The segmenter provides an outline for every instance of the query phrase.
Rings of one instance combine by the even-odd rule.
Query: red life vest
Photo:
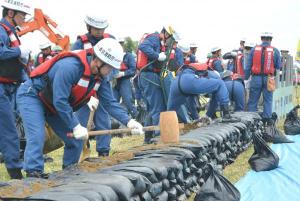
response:
[[[51,51],[51,52],[48,56],[44,57],[43,53],[41,51],[38,55],[38,58],[37,58],[39,65],[43,63],[48,60],[49,60],[54,57],[54,56],[58,54],[57,52]]]
[[[21,81],[22,75],[22,71],[25,66],[25,65],[20,62],[18,58],[13,58],[11,59],[1,60],[0,63],[1,68],[0,75],[0,83],[12,83],[16,82]],[[20,44],[20,42],[18,38],[14,33],[8,26],[3,23],[0,22],[0,24],[5,30],[9,38],[10,43],[10,47],[18,47]]]
[[[235,66],[234,73],[236,73],[242,77],[243,77],[244,79],[245,75],[242,62],[243,54],[238,54],[235,61]]]
[[[185,59],[184,57],[184,64],[187,65],[191,64],[190,57],[188,55]]]
[[[268,47],[263,48],[263,46],[256,46],[254,50],[253,60],[252,69],[251,69],[253,74],[262,74],[267,75],[271,74],[273,75],[275,71],[274,62],[274,48],[271,46],[266,46]],[[262,52],[264,48],[264,51],[264,55],[263,68],[262,65],[262,60],[261,62],[262,56]]]
[[[93,54],[93,46],[91,42],[90,42],[88,37],[87,34],[83,34],[85,35],[78,36],[77,39],[81,39],[81,40],[83,44],[83,49],[87,50],[87,53],[92,54]],[[103,33],[103,38],[112,38],[112,36],[111,35],[107,33]]]
[[[91,75],[90,66],[88,62],[86,57],[88,52],[84,51],[81,51],[76,53],[74,52],[65,52],[61,53],[52,59],[47,61],[43,63],[37,68],[32,71],[30,75],[31,78],[39,77],[47,74],[52,67],[58,60],[68,57],[75,57],[79,59],[84,67],[84,72],[77,84],[72,87],[70,96],[69,101],[74,111],[78,110],[82,106],[87,103],[90,97],[95,95],[100,85],[100,79],[95,79],[95,84],[92,89],[88,92],[88,87]],[[39,93],[40,98],[50,112],[54,114],[56,113],[56,109],[53,105],[52,90],[54,89],[50,89],[50,91],[45,90],[45,91],[41,90]]]
[[[210,69],[215,70],[214,66],[214,62],[218,60],[220,60],[220,58],[210,58],[207,60],[207,64]]]
[[[139,70],[146,66],[149,63],[148,58],[148,57],[145,53],[138,49],[137,52],[137,69],[139,69]],[[151,34],[145,33],[142,37],[140,41],[139,40],[139,45],[149,36],[154,36],[152,35],[159,37],[159,34]],[[165,52],[165,46],[161,44],[161,48],[160,46],[161,52]],[[158,68],[153,68],[153,71],[156,72],[160,72],[160,69]]]
[[[120,67],[120,71],[126,71],[128,69],[127,65],[123,62],[122,62]]]
[[[208,70],[208,66],[207,63],[192,63],[187,66],[195,71],[207,71]]]

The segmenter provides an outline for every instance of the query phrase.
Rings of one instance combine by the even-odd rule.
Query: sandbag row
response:
[[[110,167],[99,169],[95,172],[83,172],[77,167],[61,172],[51,178],[58,181],[59,185],[39,192],[28,197],[29,200],[44,200],[63,201],[67,200],[78,201],[116,201],[120,200],[129,201],[147,201],[156,200],[165,201],[184,200],[194,192],[198,191],[206,180],[208,176],[208,164],[212,164],[220,169],[233,162],[237,155],[246,149],[251,143],[251,137],[253,132],[261,129],[260,118],[256,113],[239,112],[233,115],[242,119],[239,123],[215,123],[206,127],[193,130],[180,137],[180,144],[173,145],[158,149],[152,149],[136,152],[133,158]]]

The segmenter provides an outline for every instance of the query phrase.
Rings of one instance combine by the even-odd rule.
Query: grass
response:
[[[141,136],[134,136],[130,137],[124,137],[122,138],[116,137],[112,139],[111,146],[112,147],[111,154],[117,153],[120,152],[127,150],[132,147],[138,146],[143,144],[143,137]],[[55,160],[51,163],[45,163],[45,172],[48,173],[61,170],[62,166],[63,147],[59,149],[54,151],[47,155],[51,157]],[[9,179],[5,166],[2,162],[0,165],[0,181],[8,181]],[[92,141],[91,146],[91,157],[95,157],[98,155],[97,154],[95,146],[95,141]]]

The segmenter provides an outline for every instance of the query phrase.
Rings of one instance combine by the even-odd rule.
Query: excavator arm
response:
[[[44,35],[53,43],[59,46],[64,50],[62,51],[68,51],[69,49],[70,41],[69,36],[61,34],[62,33],[57,33],[53,30],[59,31],[57,28],[58,25],[51,19],[43,13],[41,9],[39,9],[35,8],[34,13],[34,17],[29,20],[29,21],[24,23],[17,32],[18,36],[21,36],[29,32],[32,32],[38,30]]]

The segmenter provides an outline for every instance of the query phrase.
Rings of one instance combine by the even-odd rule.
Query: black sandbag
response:
[[[240,192],[224,177],[216,171],[214,170],[213,166],[209,164],[209,176],[206,181],[201,188],[200,191],[198,191],[194,201],[239,201],[240,199]]]
[[[149,190],[148,190],[152,197],[156,197],[157,196],[163,191],[163,187],[162,182],[156,182],[158,183],[153,183],[149,188]]]
[[[263,139],[256,133],[254,133],[253,136],[254,152],[253,154],[248,161],[252,169],[258,172],[261,171],[265,171],[272,170],[278,167],[279,159],[278,155],[273,151],[271,149]]]
[[[56,194],[48,193],[50,194],[45,194],[35,197],[30,197],[25,199],[21,199],[19,200],[29,201],[27,200],[34,201],[90,201],[89,199],[78,195],[62,194]],[[7,199],[7,201],[10,200],[12,201],[17,199]],[[99,199],[99,201],[104,201],[100,199]],[[6,201],[5,199],[2,200]]]
[[[134,172],[142,175],[146,177],[151,183],[155,183],[159,181],[154,172],[151,168],[146,167],[142,167],[138,166],[137,167],[128,165],[127,163],[123,163],[123,164],[114,165],[114,166],[107,168],[106,168],[102,170],[110,169],[108,170],[119,171],[123,171]]]
[[[177,196],[175,195],[177,195],[177,191],[175,187],[173,187],[168,190],[167,191],[169,200],[172,200],[170,201],[175,200],[176,200]]]
[[[108,174],[96,173],[80,173],[80,174],[68,177],[69,182],[80,182],[90,184],[99,184],[106,185],[110,187],[116,192],[120,199],[126,201],[130,199],[134,194],[134,187],[130,181],[130,180],[123,176],[119,175]]]
[[[154,201],[168,201],[168,193],[165,191],[163,191],[163,192],[159,194],[159,195],[154,198]]]
[[[141,201],[140,197],[137,195],[136,195],[132,197],[131,196],[130,201]]]
[[[265,132],[263,132],[263,137],[267,142],[271,142],[275,144],[284,143],[293,143],[294,141],[289,140],[276,126],[274,121],[272,120],[269,121],[271,122],[268,122],[265,128]]]
[[[140,196],[142,201],[152,201],[153,200],[149,192],[147,191],[145,192]]]
[[[30,197],[32,199],[46,199],[50,198],[53,199],[53,198],[57,199],[57,197],[62,196],[75,196],[78,198],[71,200],[74,201],[85,199],[89,201],[95,201],[99,200],[104,201],[104,200],[100,194],[94,191],[93,191],[86,189],[82,190],[72,189],[65,189],[59,188],[61,189],[52,188],[52,189],[45,191],[43,191],[37,194]]]
[[[298,105],[295,107],[288,113],[284,122],[284,131],[286,135],[296,135],[300,134],[300,119],[298,115],[298,110],[300,107],[300,105]]]
[[[115,174],[124,176],[130,180],[134,187],[134,194],[142,193],[146,191],[149,187],[151,184],[151,182],[144,176],[135,172],[122,171],[118,170],[118,171],[107,170],[99,171],[99,172],[102,173],[104,173]]]

